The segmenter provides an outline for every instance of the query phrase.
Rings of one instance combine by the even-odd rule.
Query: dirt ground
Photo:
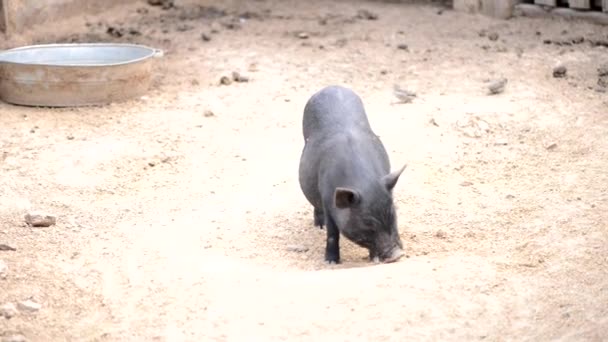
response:
[[[106,13],[56,23],[1,43],[0,49],[41,42],[135,42],[163,49],[166,55],[158,61],[153,88],[141,99],[99,107],[63,109],[29,108],[0,103],[0,242],[16,249],[0,251],[0,259],[8,268],[0,282],[0,306],[30,299],[42,306],[35,313],[22,309],[12,319],[0,318],[0,336],[22,335],[30,341],[405,341],[549,341],[606,341],[608,334],[608,95],[598,83],[598,66],[608,61],[608,49],[592,42],[608,38],[608,28],[581,23],[521,18],[504,21],[456,12],[432,3],[365,1],[179,1],[167,11],[142,2],[113,9]],[[342,238],[342,265],[330,266],[323,264],[325,232],[312,226],[312,210],[298,187],[297,168],[303,143],[301,121],[304,104],[311,94],[329,84],[344,84],[361,94],[373,128],[387,146],[393,166],[409,164],[395,190],[400,233],[408,256],[393,264],[371,264],[365,251]],[[57,225],[47,228],[27,228],[23,216],[30,210],[43,210],[58,216]],[[412,103],[396,103],[393,84],[417,92]],[[502,77],[509,79],[503,93],[488,96],[486,85]],[[221,86],[219,79],[236,71],[250,80]],[[560,61],[569,70],[565,78],[553,78],[552,69]],[[362,8],[378,16],[374,19],[356,15]]]

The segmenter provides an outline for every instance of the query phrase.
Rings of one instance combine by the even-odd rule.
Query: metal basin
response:
[[[153,58],[162,56],[162,51],[145,46],[129,44],[57,44],[26,46],[0,52],[0,99],[8,103],[31,106],[49,106],[53,107],[98,105],[122,101],[143,95],[148,91],[152,80]]]

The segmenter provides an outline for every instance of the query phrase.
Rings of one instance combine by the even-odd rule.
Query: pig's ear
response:
[[[358,192],[352,189],[339,187],[335,189],[334,198],[334,204],[337,208],[341,209],[350,208],[357,204],[359,200],[359,196]]]
[[[392,190],[395,186],[400,176],[407,166],[407,164],[405,164],[402,168],[391,173],[383,177],[382,180],[388,191],[392,191]]]

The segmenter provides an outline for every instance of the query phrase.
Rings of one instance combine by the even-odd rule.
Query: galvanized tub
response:
[[[151,84],[154,58],[162,56],[162,51],[141,45],[97,43],[93,44],[52,44],[21,47],[0,52],[0,99],[6,102],[19,105],[61,107],[74,106],[99,105],[122,101],[143,95],[148,91]]]

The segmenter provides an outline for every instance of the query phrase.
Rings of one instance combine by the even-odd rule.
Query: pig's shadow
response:
[[[326,234],[325,228],[322,229],[313,225],[313,208],[302,208],[295,212],[280,212],[273,216],[271,226],[274,227],[272,232],[263,239],[261,248],[271,247],[275,254],[294,268],[309,269],[346,268],[373,266],[369,259],[367,250],[353,243],[342,235],[340,239],[341,264],[334,266],[327,265],[324,261]]]

